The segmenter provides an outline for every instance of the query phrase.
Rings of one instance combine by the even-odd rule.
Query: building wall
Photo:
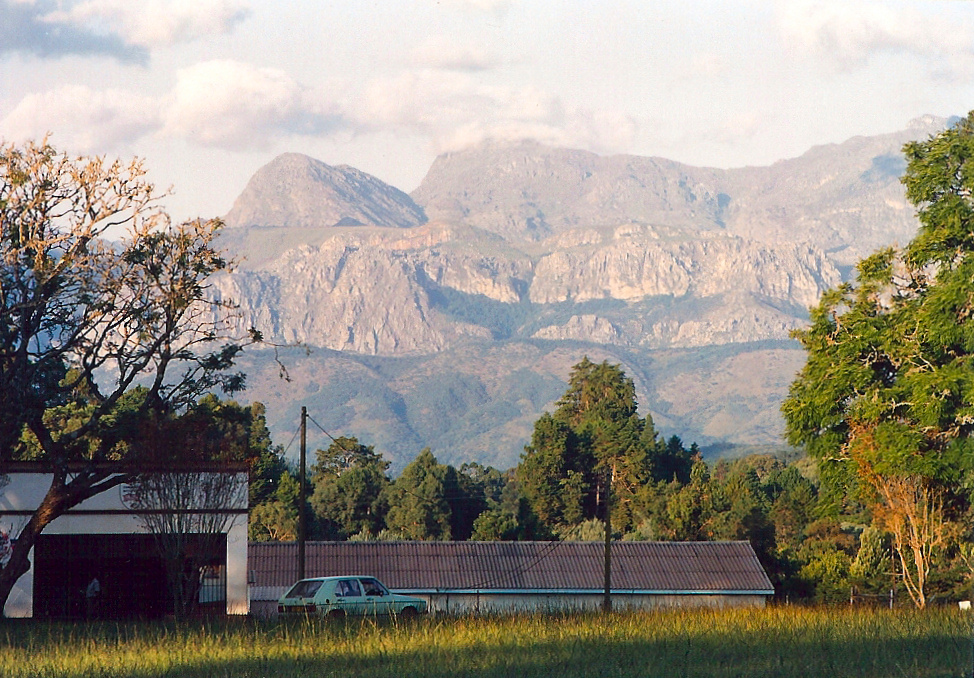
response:
[[[431,611],[447,614],[478,614],[536,612],[596,611],[602,608],[603,593],[525,593],[485,594],[457,594],[441,593],[429,595],[410,593],[427,600]],[[704,608],[765,607],[766,597],[762,595],[730,594],[640,594],[614,593],[611,597],[613,611],[645,611],[662,608]]]
[[[138,516],[127,507],[122,498],[123,487],[117,487],[86,500],[66,514],[55,519],[45,530],[44,534],[121,534],[145,532]],[[8,484],[0,490],[0,528],[14,537],[29,519],[29,513],[37,508],[51,484],[52,475],[45,473],[10,473]],[[233,507],[245,512],[235,516],[227,538],[227,614],[247,614],[249,610],[247,583],[247,527],[246,504]],[[33,617],[34,571],[32,567],[16,584],[3,610],[6,617]],[[246,472],[235,473],[245,488],[248,481]],[[30,557],[33,563],[33,550]]]
[[[603,597],[602,592],[594,593],[437,593],[431,594],[409,590],[398,592],[421,598],[427,601],[431,613],[458,615],[473,614],[592,611],[601,609]],[[614,593],[612,597],[613,609],[617,611],[645,611],[664,608],[712,608],[765,607],[767,596],[747,594],[648,594]],[[252,587],[250,608],[253,615],[260,617],[273,617],[277,615],[277,600],[286,591],[288,587]]]

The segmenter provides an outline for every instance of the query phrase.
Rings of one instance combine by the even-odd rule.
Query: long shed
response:
[[[352,574],[374,575],[394,591],[425,598],[434,612],[469,613],[517,610],[588,609],[601,605],[604,589],[604,545],[596,542],[310,542],[306,544],[306,577]],[[744,541],[732,542],[613,542],[611,549],[611,594],[615,609],[645,609],[667,606],[763,606],[774,589],[750,544]],[[250,608],[253,615],[274,615],[277,600],[298,577],[298,544],[264,542],[249,545]]]

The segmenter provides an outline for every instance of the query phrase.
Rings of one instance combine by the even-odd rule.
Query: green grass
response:
[[[285,623],[242,620],[185,624],[74,624],[8,620],[0,623],[0,674],[6,678],[45,676],[62,678],[115,676],[152,677],[215,676],[288,678],[294,676],[446,677],[616,676],[707,677],[762,676],[813,678],[817,676],[896,677],[922,678],[971,675],[971,615],[949,608],[924,612],[808,609],[779,607],[762,610],[696,610],[630,614],[469,618],[430,617],[407,625],[393,622],[289,620]]]

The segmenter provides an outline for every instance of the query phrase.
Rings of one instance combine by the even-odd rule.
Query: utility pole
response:
[[[306,499],[306,454],[307,432],[307,407],[302,406],[301,411],[300,434],[300,453],[299,486],[298,527],[298,580],[305,579],[305,559],[306,523],[305,509]]]
[[[613,469],[609,468],[606,472],[606,488],[604,494],[604,529],[605,533],[604,550],[604,593],[602,605],[602,611],[605,613],[610,613],[612,609],[611,592],[611,510],[611,492]]]

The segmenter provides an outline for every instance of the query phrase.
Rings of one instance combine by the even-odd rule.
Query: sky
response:
[[[349,164],[407,192],[416,189],[437,155],[491,139],[527,139],[600,153],[660,156],[690,164],[720,167],[760,165],[799,155],[815,145],[900,130],[920,115],[965,115],[974,105],[974,1],[964,0],[634,0],[138,0],[0,0],[0,141],[17,144],[49,135],[52,145],[70,153],[143,158],[157,187],[173,190],[164,203],[176,219],[225,215],[251,175],[281,152],[302,152],[332,165]]]

